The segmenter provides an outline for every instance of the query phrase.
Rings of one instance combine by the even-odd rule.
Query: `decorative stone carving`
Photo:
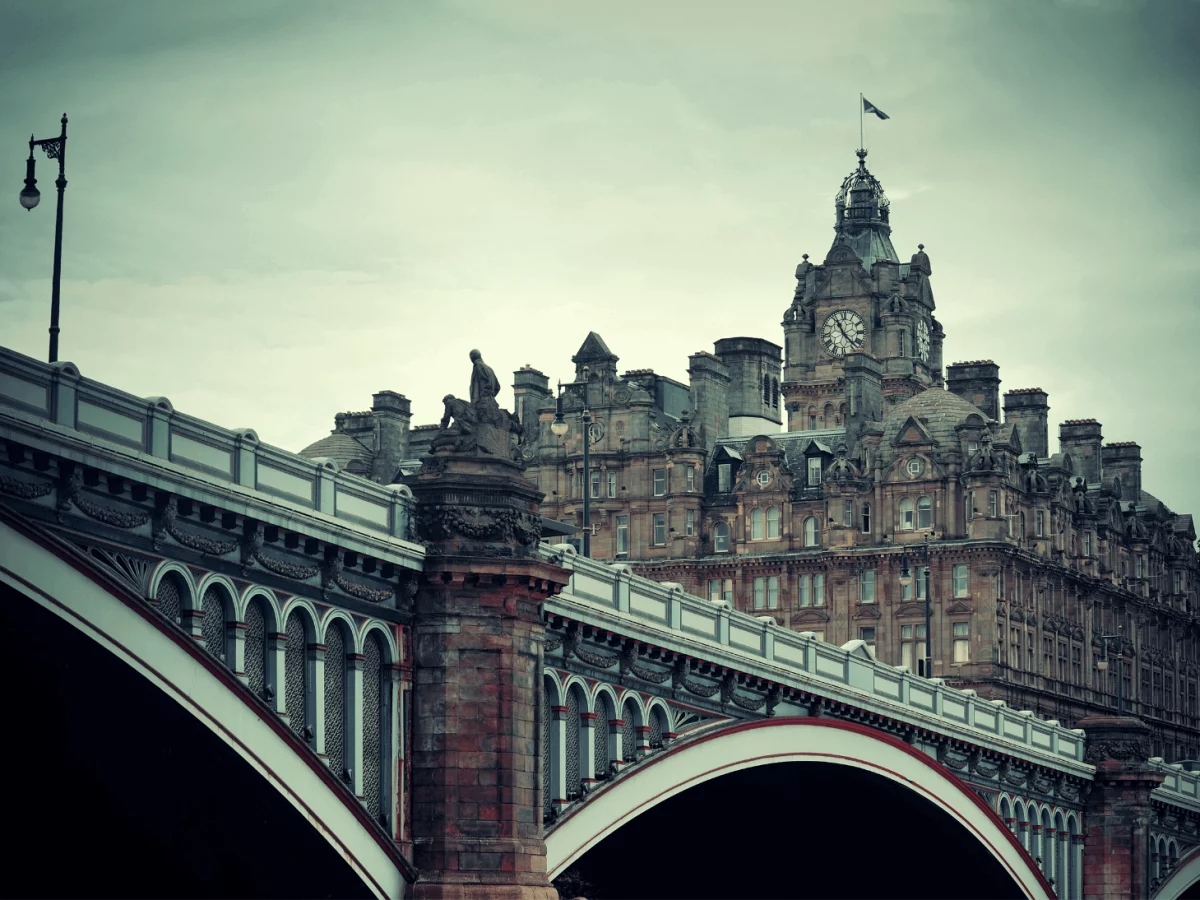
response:
[[[500,383],[493,370],[483,361],[479,350],[472,350],[470,355],[473,365],[470,387],[470,401],[465,401],[449,393],[443,398],[444,410],[439,433],[430,444],[434,452],[449,450],[455,453],[494,456],[524,462],[523,446],[525,441],[525,432],[517,416],[499,407],[496,398],[500,388]]]
[[[123,529],[130,529],[139,527],[149,521],[150,515],[142,510],[123,511],[96,503],[83,494],[83,470],[76,466],[72,466],[60,476],[58,484],[57,508],[60,518],[74,506],[87,516],[110,526]]]
[[[35,499],[51,493],[54,489],[54,485],[49,482],[29,482],[9,476],[0,476],[0,492],[25,500]]]

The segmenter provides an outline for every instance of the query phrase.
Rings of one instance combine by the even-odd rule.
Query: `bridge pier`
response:
[[[537,557],[540,493],[522,476],[520,468],[504,459],[437,453],[411,484],[418,501],[418,530],[430,551],[414,603],[414,658],[412,787],[414,861],[421,874],[412,889],[416,898],[558,898],[547,877],[545,844],[542,838],[540,751],[542,703],[542,601],[567,583],[570,573]]]
[[[1095,779],[1086,801],[1086,841],[1083,848],[1083,897],[1110,900],[1150,897],[1150,853],[1151,791],[1162,783],[1164,776],[1146,764],[1150,752],[1150,727],[1139,719],[1127,717],[1097,716],[1081,719],[1077,726],[1087,731],[1087,761],[1096,765]]]

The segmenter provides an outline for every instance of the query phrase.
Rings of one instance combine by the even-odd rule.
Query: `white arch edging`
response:
[[[280,734],[197,657],[186,651],[159,626],[33,539],[0,521],[0,581],[71,625],[119,658],[191,713],[270,783],[295,808],[349,865],[368,888],[379,898],[404,897],[406,886],[402,871],[344,800],[329,788],[307,761],[298,755]]]
[[[546,836],[548,874],[553,879],[596,844],[641,813],[683,791],[717,777],[760,765],[803,761],[842,764],[873,772],[916,790],[984,844],[1019,887],[1026,899],[1049,900],[1053,898],[1006,827],[944,772],[916,750],[904,749],[854,726],[822,720],[776,719],[748,722],[678,746],[647,760],[640,768],[600,790],[570,811]]]

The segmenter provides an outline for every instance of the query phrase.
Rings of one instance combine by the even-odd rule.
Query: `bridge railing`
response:
[[[122,448],[131,454],[164,460],[203,477],[253,489],[386,536],[406,538],[413,502],[408,488],[385,486],[339,472],[333,461],[314,460],[262,443],[252,428],[227,429],[177,411],[165,397],[140,398],[82,376],[71,362],[44,363],[0,347],[0,410],[14,417],[51,423],[87,442],[95,440]]]
[[[1165,776],[1162,784],[1152,792],[1154,797],[1195,812],[1200,812],[1200,772],[1187,770],[1178,763],[1167,763],[1160,757],[1152,757],[1149,761],[1150,766],[1160,772]]]
[[[575,611],[566,607],[573,599],[659,632],[660,645],[669,634],[689,643],[705,642],[746,659],[786,667],[801,677],[839,686],[987,735],[1002,742],[1020,744],[1037,753],[1083,763],[1086,739],[1082,730],[1065,728],[1053,720],[1039,720],[1031,711],[1010,709],[1004,701],[980,699],[973,690],[960,690],[944,684],[942,680],[913,676],[906,667],[896,667],[880,662],[862,641],[852,641],[840,648],[817,639],[813,633],[780,628],[770,616],[754,616],[731,609],[729,604],[688,595],[678,584],[660,583],[633,574],[628,565],[610,565],[578,556],[570,546],[542,544],[542,556],[572,571],[570,583],[561,596],[548,600],[547,610],[570,616]]]

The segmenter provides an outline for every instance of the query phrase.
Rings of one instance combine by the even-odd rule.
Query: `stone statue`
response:
[[[517,416],[499,407],[496,397],[500,388],[500,383],[493,369],[483,361],[480,351],[472,350],[469,355],[473,365],[470,383],[470,402],[448,394],[443,398],[444,410],[439,433],[431,443],[431,449],[436,452],[495,456],[520,462],[523,430]]]
[[[475,349],[470,351],[470,358],[473,364],[473,368],[470,385],[470,396],[472,405],[478,409],[486,407],[496,408],[497,404],[496,399],[500,389],[500,383],[492,368],[483,361],[479,350]]]

